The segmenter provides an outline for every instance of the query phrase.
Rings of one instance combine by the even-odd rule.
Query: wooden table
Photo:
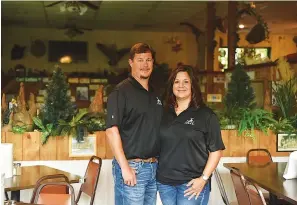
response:
[[[16,201],[20,201],[20,190],[29,189],[34,188],[37,181],[42,177],[47,175],[62,174],[63,174],[68,177],[69,181],[69,183],[78,183],[81,178],[83,178],[83,177],[69,173],[64,171],[49,167],[45,166],[41,166],[37,165],[39,166],[29,166],[21,167],[21,175],[17,176],[14,176],[10,178],[5,178],[4,183],[5,191],[11,191],[11,199]]]
[[[222,164],[227,168],[230,169],[233,167],[239,169],[242,174],[247,179],[257,184],[265,189],[270,192],[270,200],[271,204],[276,204],[276,197],[279,197],[293,204],[297,205],[297,179],[286,180],[283,178],[283,174],[286,167],[287,162],[276,162],[274,163],[270,163],[264,166],[250,165],[247,163],[226,163]]]

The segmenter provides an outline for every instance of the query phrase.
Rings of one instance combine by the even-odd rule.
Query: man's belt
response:
[[[137,159],[131,159],[127,161],[140,162],[149,163],[153,163],[158,161],[157,158],[153,157],[146,159],[135,158]]]

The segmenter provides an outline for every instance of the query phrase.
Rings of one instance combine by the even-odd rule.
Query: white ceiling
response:
[[[115,30],[119,29],[126,30],[136,29],[136,30],[159,31],[185,31],[189,28],[179,25],[182,22],[188,22],[195,25],[201,30],[205,30],[206,14],[206,8],[207,2],[189,1],[117,1],[108,0],[103,1],[89,1],[100,8],[96,11],[89,8],[83,16],[69,12],[61,12],[60,7],[63,3],[57,4],[51,7],[45,7],[55,1],[1,1],[2,7],[2,26],[13,26],[43,28],[62,28],[68,23],[75,24],[77,28],[100,29],[106,29]],[[287,34],[297,34],[297,1],[290,2],[255,2],[256,9],[263,17],[268,24],[269,28],[272,33]],[[222,17],[226,17],[228,2],[216,2],[216,15]],[[250,29],[256,22],[255,18],[247,16],[239,21],[244,24]]]

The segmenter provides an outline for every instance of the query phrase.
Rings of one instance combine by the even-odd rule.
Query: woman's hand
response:
[[[195,200],[198,198],[200,193],[204,187],[207,182],[208,181],[203,180],[202,177],[198,177],[200,178],[192,179],[187,185],[189,188],[183,192],[185,193],[184,196],[190,196],[188,200],[189,200],[195,196]]]

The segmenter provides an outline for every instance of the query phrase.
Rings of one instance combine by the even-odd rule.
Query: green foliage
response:
[[[67,95],[67,91],[69,90],[69,86],[63,72],[62,72],[61,68],[56,68],[53,73],[51,80],[47,86],[46,90],[47,94],[45,98],[45,104],[43,110],[41,111],[42,121],[46,124],[52,123],[55,130],[58,125],[58,121],[61,120],[67,121],[71,119],[73,117],[74,113],[74,108],[69,95]]]
[[[262,109],[255,109],[243,108],[245,109],[240,109],[240,119],[241,119],[238,126],[238,132],[239,136],[245,135],[246,136],[253,138],[255,138],[254,133],[254,129],[257,129],[267,134],[268,129],[273,127],[276,122],[273,118],[273,117],[272,113]]]
[[[102,131],[106,129],[105,116],[104,114],[96,113],[89,113],[85,118],[85,119],[87,122],[87,129],[89,133],[92,133],[96,131]]]
[[[44,145],[47,141],[53,130],[53,123],[51,123],[44,125],[41,119],[37,117],[33,117],[33,121],[34,123],[39,129],[42,133],[41,137],[42,141],[42,145]]]
[[[81,109],[72,119],[70,122],[68,122],[64,120],[59,120],[59,124],[57,129],[59,133],[63,136],[67,136],[71,135],[71,136],[76,138],[78,142],[82,141],[84,136],[86,135],[87,125],[88,124],[87,120],[85,120],[82,118],[88,114],[88,110],[86,109]]]
[[[277,103],[281,111],[282,118],[286,118],[289,119],[289,118],[294,116],[294,110],[296,107],[296,101],[295,97],[297,90],[296,85],[297,87],[297,79],[295,78],[293,78],[283,83],[278,83],[274,82],[273,92]]]
[[[228,85],[228,89],[227,93],[225,97],[225,104],[227,108],[227,113],[229,113],[233,111],[231,110],[242,108],[253,108],[255,105],[254,101],[255,97],[253,88],[251,86],[251,82],[249,77],[241,64],[237,64],[232,72],[231,81]]]
[[[289,134],[296,133],[296,128],[294,128],[291,121],[287,119],[281,119],[281,118],[277,121],[276,122],[272,128],[272,130],[276,133],[285,133]]]
[[[14,125],[16,126],[12,126],[12,132],[16,134],[22,134],[26,132],[27,128],[27,126],[25,125],[20,126],[18,125]]]
[[[295,129],[296,131],[297,129],[297,114],[296,114],[290,118],[291,123],[292,125]]]

